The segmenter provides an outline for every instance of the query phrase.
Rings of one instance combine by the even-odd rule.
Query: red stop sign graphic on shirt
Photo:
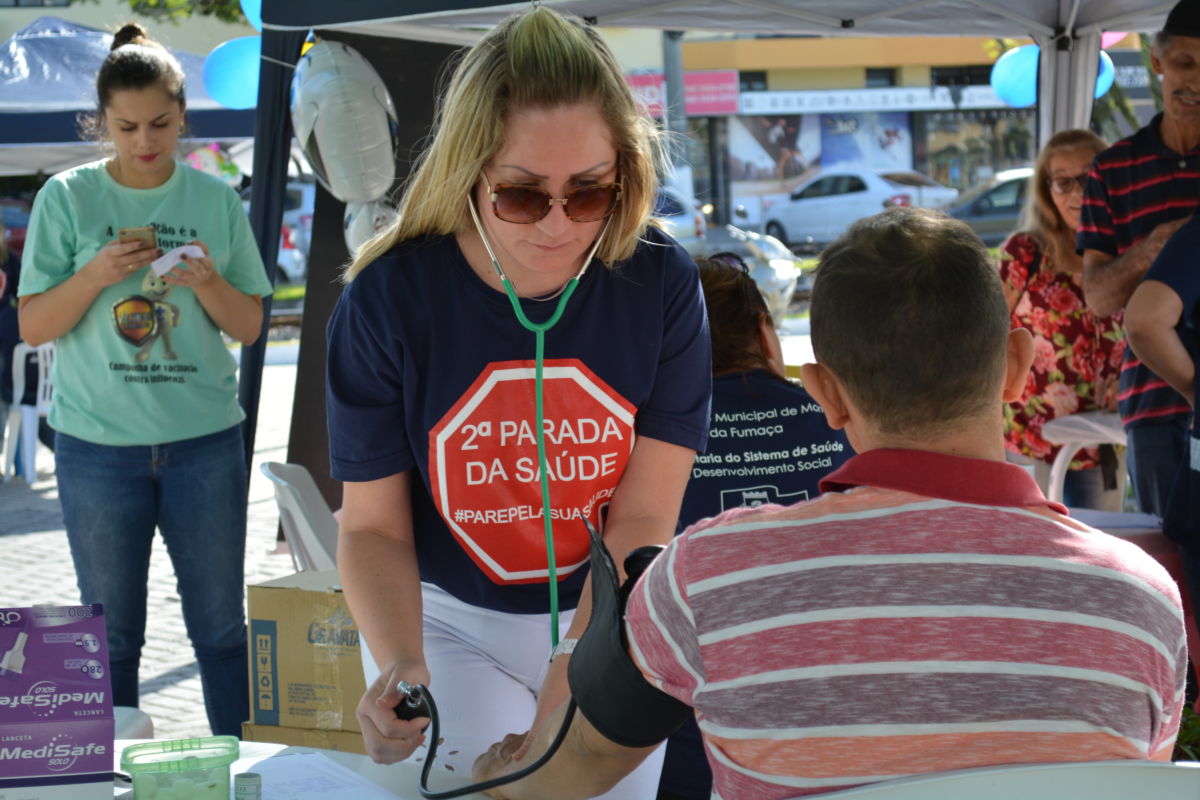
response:
[[[433,498],[442,517],[471,559],[496,583],[546,582],[548,573],[536,431],[535,366],[531,360],[491,363],[429,433],[429,459]],[[582,519],[589,519],[599,528],[601,513],[613,495],[634,444],[635,408],[577,359],[546,360],[543,371],[544,431],[557,568],[560,580],[587,562],[589,540]]]

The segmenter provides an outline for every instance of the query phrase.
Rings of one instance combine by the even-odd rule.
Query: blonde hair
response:
[[[1026,194],[1026,201],[1022,211],[1018,227],[1033,237],[1044,253],[1053,261],[1060,254],[1075,251],[1075,231],[1067,226],[1054,203],[1049,184],[1049,162],[1053,156],[1072,151],[1081,151],[1087,153],[1089,162],[1108,147],[1105,141],[1090,130],[1080,129],[1069,129],[1054,134],[1039,153]]]
[[[484,167],[503,146],[506,120],[516,109],[551,108],[579,103],[595,103],[609,128],[616,151],[622,194],[596,256],[607,266],[631,256],[648,223],[662,157],[662,139],[651,121],[639,111],[617,62],[597,32],[582,20],[539,6],[506,19],[466,53],[456,67],[437,114],[434,135],[405,186],[399,204],[398,221],[361,247],[343,277],[346,282],[401,241],[425,235],[447,235],[466,230],[471,224],[466,202]]]

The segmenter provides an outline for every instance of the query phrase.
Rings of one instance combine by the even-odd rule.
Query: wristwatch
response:
[[[575,648],[578,642],[578,638],[565,638],[560,640],[551,653],[549,660],[551,662],[560,655],[564,655],[571,654]]]

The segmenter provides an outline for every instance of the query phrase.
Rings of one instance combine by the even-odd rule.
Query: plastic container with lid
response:
[[[149,742],[126,747],[121,759],[121,769],[131,776],[134,792],[134,800],[228,800],[230,793],[230,765],[237,760],[239,753],[239,740],[232,736],[212,736],[201,738]]]

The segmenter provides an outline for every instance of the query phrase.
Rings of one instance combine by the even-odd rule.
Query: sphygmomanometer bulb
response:
[[[409,720],[421,717],[431,717],[430,706],[427,699],[428,688],[420,684],[412,685],[402,680],[397,685],[397,691],[401,693],[403,699],[395,708],[396,717],[403,720]]]

